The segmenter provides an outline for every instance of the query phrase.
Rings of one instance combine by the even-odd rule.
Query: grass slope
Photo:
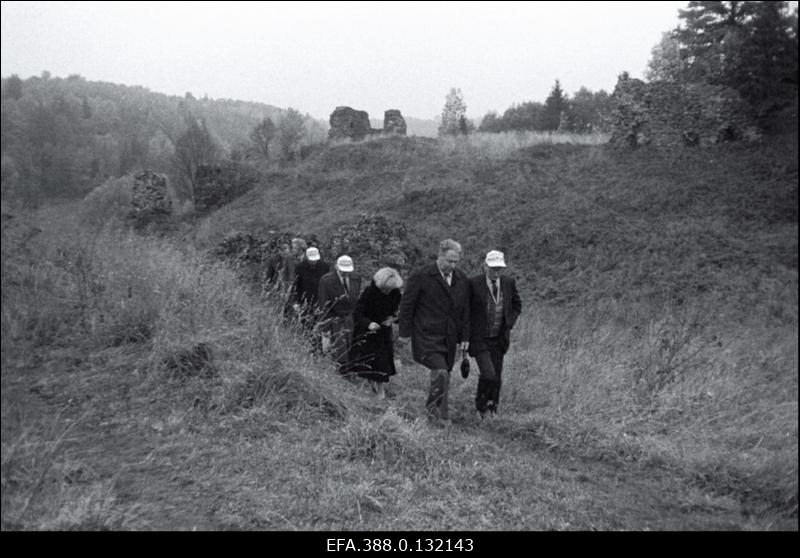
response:
[[[414,137],[334,146],[294,169],[268,174],[259,188],[194,224],[194,244],[144,237],[108,226],[88,227],[98,207],[52,207],[33,215],[3,216],[2,408],[2,529],[693,529],[797,529],[797,136],[757,146],[728,145],[704,150],[616,153],[603,146],[545,145],[498,153],[468,143],[445,145]],[[204,251],[232,229],[314,230],[322,239],[365,210],[408,222],[416,246],[430,253],[439,239],[450,235],[465,243],[467,269],[476,270],[483,250],[504,248],[522,287],[525,308],[507,358],[500,418],[482,424],[471,411],[476,378],[453,378],[452,428],[430,430],[421,416],[428,375],[407,361],[392,384],[395,397],[385,402],[336,377],[327,362],[312,357],[280,319],[273,297],[249,291],[231,271],[205,257]],[[201,343],[212,355],[198,366],[171,366]]]

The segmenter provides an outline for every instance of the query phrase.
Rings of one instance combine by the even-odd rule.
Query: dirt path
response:
[[[469,413],[465,403],[455,413],[453,426],[435,431],[407,416],[421,437],[419,458],[400,457],[396,465],[379,456],[349,457],[338,451],[344,425],[313,422],[302,424],[268,422],[258,410],[233,416],[203,416],[179,397],[157,400],[135,392],[135,378],[95,387],[81,398],[73,388],[77,371],[31,370],[3,371],[3,450],[28,429],[27,441],[51,442],[63,436],[38,489],[24,486],[23,466],[36,467],[36,460],[20,451],[7,462],[4,450],[4,528],[81,528],[197,530],[251,529],[260,530],[395,530],[399,529],[492,530],[725,530],[776,528],[745,516],[738,501],[707,494],[669,470],[616,460],[587,459],[560,447],[525,416],[505,415],[484,423]],[[372,404],[377,417],[390,406],[407,415],[413,415],[414,393],[403,399]],[[19,499],[7,498],[16,481],[21,495],[35,493],[23,515]],[[81,498],[89,503],[80,510]]]

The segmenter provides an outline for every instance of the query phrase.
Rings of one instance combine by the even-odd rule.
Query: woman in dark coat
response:
[[[387,267],[377,271],[371,283],[361,294],[354,310],[354,338],[351,356],[352,370],[367,380],[375,393],[385,398],[384,386],[396,372],[393,347],[393,324],[397,319],[397,314],[401,297],[402,278],[396,270]]]

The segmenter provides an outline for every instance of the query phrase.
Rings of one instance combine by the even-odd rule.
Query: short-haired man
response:
[[[292,250],[289,242],[284,241],[279,244],[279,252],[271,256],[267,261],[266,278],[267,285],[271,287],[277,286],[282,288],[285,274],[284,270],[291,257]]]
[[[479,369],[479,376],[475,404],[481,418],[485,418],[487,412],[493,415],[497,413],[501,385],[503,360],[510,344],[510,333],[522,309],[521,302],[514,279],[502,275],[506,265],[503,252],[489,251],[484,262],[484,272],[470,279],[470,317],[469,354],[476,359]]]
[[[353,312],[361,290],[361,280],[359,276],[353,274],[354,268],[352,259],[346,255],[342,255],[337,259],[334,269],[322,276],[319,281],[318,301],[321,313],[320,324],[323,352],[330,352],[332,356],[339,366],[339,373],[348,374],[348,369],[354,324],[353,319]]]
[[[455,362],[456,352],[459,346],[463,352],[468,348],[469,322],[469,284],[466,275],[457,269],[462,253],[461,244],[451,239],[440,242],[437,261],[413,273],[409,279],[401,301],[399,315],[399,332],[400,342],[405,344],[410,336],[413,359],[430,370],[430,384],[426,407],[427,416],[433,425],[441,426],[449,422],[448,411],[448,395],[451,371]]]

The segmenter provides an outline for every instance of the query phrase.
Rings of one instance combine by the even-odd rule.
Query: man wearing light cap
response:
[[[470,278],[470,321],[469,354],[476,359],[479,369],[479,376],[475,404],[482,419],[488,413],[493,415],[497,412],[502,378],[503,357],[510,345],[510,333],[522,309],[520,298],[513,278],[503,276],[503,272],[506,267],[504,253],[494,250],[487,253],[484,263],[484,273]]]
[[[343,254],[337,259],[334,269],[322,276],[319,281],[318,302],[321,311],[320,328],[322,335],[323,351],[329,352],[339,365],[339,373],[348,374],[347,366],[352,345],[353,319],[353,312],[360,293],[361,281],[357,275],[353,274],[354,268],[352,257]]]
[[[318,295],[320,278],[330,271],[330,265],[321,259],[320,250],[313,246],[306,249],[304,259],[296,267],[295,271],[294,288],[292,289],[293,307],[295,314],[300,316],[301,323],[307,335],[311,336],[312,348],[316,351],[321,350],[321,339],[313,333],[319,313]]]

